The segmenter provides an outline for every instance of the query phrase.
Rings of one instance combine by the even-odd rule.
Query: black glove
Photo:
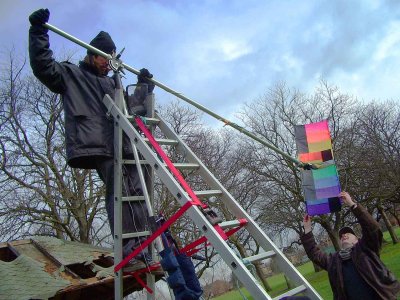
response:
[[[141,70],[140,68],[140,72],[138,76],[138,83],[147,83],[147,84],[151,82],[147,79],[150,78],[154,77],[153,76],[146,68],[142,68]]]
[[[39,9],[31,14],[29,17],[29,22],[30,20],[31,25],[43,25],[43,24],[48,22],[50,14],[49,10],[47,9]]]
[[[153,75],[145,68],[141,68],[140,71],[139,75],[137,76],[139,85],[140,84],[147,84],[148,88],[148,93],[152,93],[152,92],[154,89],[155,85],[149,79],[149,78],[153,78]]]

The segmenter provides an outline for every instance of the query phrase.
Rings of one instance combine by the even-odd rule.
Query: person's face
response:
[[[105,76],[106,75],[107,75],[110,70],[111,70],[108,63],[108,60],[102,56],[98,55],[94,55],[93,58],[93,64],[98,71],[98,73]]]
[[[351,233],[343,233],[340,238],[341,248],[343,249],[347,249],[352,247],[358,242],[358,238],[353,234]]]

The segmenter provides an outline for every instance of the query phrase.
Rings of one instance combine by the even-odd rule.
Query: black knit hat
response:
[[[111,37],[107,32],[101,31],[100,32],[90,43],[90,45],[108,54],[110,54],[117,49]],[[88,50],[87,53],[90,54],[94,55],[93,51]]]

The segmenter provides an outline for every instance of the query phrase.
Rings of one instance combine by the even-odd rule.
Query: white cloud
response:
[[[27,51],[28,16],[34,9],[48,6],[51,12],[50,23],[84,41],[89,41],[100,29],[111,33],[119,49],[126,45],[123,61],[134,68],[146,67],[152,71],[156,79],[170,87],[196,100],[208,108],[231,115],[244,101],[251,101],[253,96],[262,94],[280,80],[306,93],[312,91],[321,76],[345,91],[348,87],[357,96],[369,99],[378,95],[384,99],[400,94],[394,83],[400,76],[400,23],[398,19],[400,8],[394,1],[369,0],[339,1],[283,1],[236,0],[228,1],[161,1],[157,0],[139,1],[122,0],[116,5],[100,4],[92,0],[85,1],[71,0],[70,6],[49,0],[39,0],[33,3],[22,0],[5,0],[0,2],[0,10],[3,14],[3,22],[0,28],[0,44],[9,47],[14,44],[22,51]],[[51,46],[56,55],[62,55],[62,49],[78,49],[76,45],[51,33]],[[157,101],[168,101],[172,98],[161,93]],[[128,73],[129,83],[137,79]]]
[[[219,50],[222,54],[222,59],[225,61],[231,61],[239,58],[252,52],[252,50],[251,46],[242,41],[237,41],[225,39],[219,42],[219,47],[217,44],[217,51]]]
[[[282,56],[282,61],[284,65],[284,67],[288,70],[298,70],[302,68],[303,64],[303,62],[302,61],[291,54],[289,53],[286,54]]]
[[[195,43],[195,47],[192,48],[197,54],[195,57],[199,63],[210,64],[228,62],[233,63],[232,61],[236,60],[244,56],[252,53],[252,47],[245,41],[238,38],[234,39],[222,38],[212,38],[207,40],[203,40]]]
[[[379,62],[391,56],[400,56],[400,21],[390,22],[389,27],[386,34],[382,39],[378,45],[373,57],[375,61]]]

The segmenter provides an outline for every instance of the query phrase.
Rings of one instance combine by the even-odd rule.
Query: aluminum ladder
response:
[[[246,220],[244,228],[253,239],[259,244],[262,251],[256,255],[243,258],[239,258],[227,243],[216,226],[210,222],[198,205],[192,205],[187,209],[186,213],[223,259],[254,299],[280,299],[287,296],[304,295],[312,299],[322,299],[321,297],[256,223],[189,148],[184,142],[166,123],[156,112],[153,118],[142,118],[126,115],[107,94],[103,101],[114,121],[115,131],[120,138],[117,144],[121,145],[121,132],[125,133],[145,160],[153,169],[156,174],[182,207],[193,202],[194,197],[206,197],[217,196],[236,219],[217,224],[219,228],[228,228],[238,226],[241,220]],[[144,126],[143,120],[148,124],[155,124],[167,138],[153,140],[159,145],[167,145],[174,146],[179,153],[183,153],[186,159],[186,163],[173,163],[177,169],[195,169],[211,189],[200,191],[193,191],[196,196],[190,195],[167,166],[164,159],[154,149],[154,144],[150,148],[151,138],[143,136],[143,130],[139,131],[135,128],[140,123]],[[269,258],[273,259],[282,273],[289,279],[293,287],[279,296],[271,297],[247,268],[244,263],[261,261]],[[116,286],[122,290],[122,279],[121,274],[116,277]],[[122,254],[115,253],[117,262],[122,259]],[[122,161],[122,156],[115,159]],[[118,172],[117,166],[114,171]]]
[[[121,262],[123,258],[123,241],[127,239],[142,237],[147,237],[151,234],[150,230],[127,233],[123,233],[122,222],[122,210],[124,202],[128,202],[143,201],[150,217],[154,216],[152,203],[154,195],[154,172],[152,168],[148,166],[148,175],[146,180],[142,168],[138,167],[138,172],[143,192],[143,196],[123,196],[122,189],[123,178],[122,171],[123,165],[130,164],[134,164],[137,166],[142,166],[146,164],[140,157],[135,144],[131,143],[134,159],[124,159],[122,155],[123,143],[123,132],[118,115],[111,114],[109,109],[107,115],[113,118],[114,128],[114,237],[114,266]],[[119,74],[115,74],[116,80],[115,102],[107,94],[103,100],[112,101],[112,109],[116,109],[121,115],[128,116],[123,89]],[[124,275],[122,270],[115,272],[114,287],[114,299],[123,299],[123,285]],[[152,117],[154,113],[154,94],[148,94],[145,101],[148,116]],[[147,286],[155,292],[155,279],[154,275],[147,273],[146,276]],[[149,252],[155,260],[155,254],[154,250],[155,242],[149,248]],[[152,300],[156,299],[154,293],[147,293],[147,299]],[[158,247],[161,247],[161,241],[157,241]]]

